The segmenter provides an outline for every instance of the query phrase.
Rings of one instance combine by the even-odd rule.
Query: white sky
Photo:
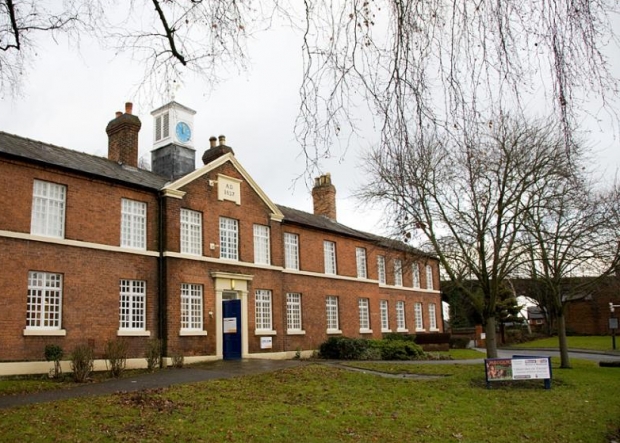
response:
[[[301,41],[271,30],[249,45],[250,69],[248,73],[228,73],[229,78],[211,91],[202,79],[187,77],[185,84],[176,91],[174,100],[197,111],[194,117],[194,137],[198,167],[210,136],[225,135],[237,158],[271,199],[276,203],[312,212],[311,184],[304,180],[293,182],[305,172],[305,161],[293,133],[299,102],[298,88],[302,78]],[[107,156],[107,136],[104,129],[116,112],[123,110],[125,101],[134,101],[134,113],[143,121],[140,136],[140,156],[148,155],[152,147],[153,136],[151,111],[168,102],[170,97],[151,97],[151,104],[136,98],[134,92],[143,75],[143,66],[127,57],[100,50],[96,42],[82,41],[80,51],[68,49],[63,39],[56,43],[51,40],[40,42],[34,64],[25,77],[21,97],[0,96],[0,130],[75,150],[103,156]],[[338,146],[333,148],[334,158],[321,162],[322,172],[330,172],[337,191],[338,221],[352,227],[380,234],[387,234],[379,211],[363,210],[351,196],[353,190],[360,186],[364,178],[359,172],[359,149],[366,149],[380,138],[378,132],[368,123],[365,138],[356,139],[345,154]],[[588,126],[592,132],[588,140],[596,151],[596,162],[602,176],[612,179],[620,164],[620,148],[608,121],[598,125],[589,120]],[[620,60],[617,55],[611,60]]]

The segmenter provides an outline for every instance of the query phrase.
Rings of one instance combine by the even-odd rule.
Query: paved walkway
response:
[[[276,371],[305,364],[306,362],[298,360],[274,360],[248,359],[246,360],[221,360],[203,364],[199,367],[188,367],[180,369],[170,368],[149,373],[143,373],[136,376],[118,379],[112,379],[97,383],[81,384],[71,388],[20,395],[0,396],[0,409],[39,403],[49,402],[68,399],[112,394],[118,392],[129,392],[147,389],[163,388],[178,384],[185,384],[217,379],[223,379]]]

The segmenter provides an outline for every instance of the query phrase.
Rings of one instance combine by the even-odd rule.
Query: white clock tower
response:
[[[154,119],[154,145],[151,154],[153,172],[171,179],[175,180],[187,174],[195,169],[194,131],[193,119],[196,111],[173,101],[151,112]]]

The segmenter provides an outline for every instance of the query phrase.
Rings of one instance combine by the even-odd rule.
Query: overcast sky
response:
[[[294,137],[294,126],[300,102],[298,92],[302,74],[300,41],[280,32],[269,31],[248,46],[251,59],[250,71],[246,73],[226,72],[228,79],[211,90],[201,79],[188,77],[185,84],[176,90],[174,100],[197,111],[194,120],[194,137],[198,167],[210,136],[225,135],[237,158],[271,199],[276,203],[312,212],[312,203],[308,180],[293,181],[305,172],[305,160]],[[117,111],[124,110],[125,101],[134,101],[134,113],[143,121],[140,136],[140,156],[149,155],[153,141],[153,122],[150,112],[170,100],[170,96],[153,96],[150,103],[135,94],[136,86],[143,77],[143,66],[127,57],[100,50],[95,42],[84,40],[80,51],[68,50],[62,39],[58,44],[50,40],[40,42],[38,55],[32,68],[25,77],[21,96],[15,98],[5,95],[0,97],[0,130],[75,150],[102,156],[107,156],[107,138],[105,127]],[[362,210],[351,195],[364,179],[359,173],[359,153],[378,141],[379,135],[369,121],[364,137],[355,140],[346,153],[336,146],[333,151],[336,156],[321,163],[322,172],[330,172],[337,191],[338,221],[355,228],[380,234],[386,234],[379,211]],[[591,132],[589,142],[594,148],[601,174],[611,179],[620,165],[620,148],[609,123],[604,121],[601,126],[588,122]],[[612,59],[620,62],[620,55]]]

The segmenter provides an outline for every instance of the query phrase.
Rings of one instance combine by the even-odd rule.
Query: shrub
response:
[[[384,340],[381,344],[380,348],[381,354],[381,358],[384,360],[411,360],[421,358],[425,356],[425,354],[421,347],[413,342],[400,340]]]
[[[73,378],[75,382],[81,383],[86,381],[93,370],[93,351],[91,347],[87,345],[77,345],[71,354],[71,368],[73,372]]]
[[[468,346],[471,340],[469,337],[465,336],[451,336],[450,338],[449,345],[451,349],[466,349]]]
[[[319,349],[319,355],[321,358],[332,359],[357,360],[363,359],[368,353],[370,345],[369,340],[343,337],[330,337],[326,342],[322,343]]]
[[[147,362],[147,370],[152,371],[161,364],[162,345],[161,340],[157,339],[152,339],[147,341],[147,345],[145,353],[145,357]]]
[[[416,338],[416,334],[409,334],[397,333],[391,332],[393,333],[386,333],[383,335],[383,339],[389,341],[400,341],[415,342]]]
[[[121,339],[117,339],[113,340],[107,340],[105,347],[105,351],[106,365],[110,371],[112,377],[117,378],[119,377],[126,366],[126,362],[128,345],[126,341]]]
[[[62,348],[58,345],[52,344],[47,344],[44,351],[46,361],[54,361],[53,377],[58,378],[62,372],[60,364],[60,360],[63,358],[64,352]]]
[[[184,356],[181,354],[176,354],[172,356],[172,366],[175,368],[183,368],[184,364]]]

